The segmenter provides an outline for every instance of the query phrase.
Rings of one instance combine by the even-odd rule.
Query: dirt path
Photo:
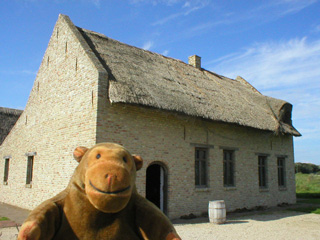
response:
[[[252,215],[247,215],[247,216],[227,218],[227,223],[222,225],[216,225],[208,222],[191,224],[175,224],[176,229],[183,240],[206,240],[213,239],[217,240],[221,239],[254,240],[289,240],[320,240],[320,214],[304,214],[297,212],[283,210],[285,211],[269,212],[263,212]]]
[[[320,215],[316,214],[303,214],[296,212],[283,210],[283,211],[260,213],[239,217],[232,217],[227,219],[227,223],[222,225],[217,225],[210,223],[208,223],[206,219],[197,219],[197,221],[206,221],[203,223],[195,223],[175,224],[176,229],[183,240],[224,240],[228,239],[245,240],[294,240],[320,240]],[[0,233],[2,233],[1,240],[7,240],[16,239],[17,234],[17,230],[14,226],[10,228],[0,228]]]
[[[220,225],[209,223],[207,218],[198,218],[190,220],[179,220],[173,221],[177,231],[183,240],[223,240],[227,239],[238,240],[289,240],[320,240],[320,214],[305,214],[300,212],[290,211],[283,208],[269,209],[271,210],[262,211],[227,214],[227,223]],[[29,211],[4,204],[0,204],[0,215],[6,216],[15,222],[8,227],[4,224],[0,225],[0,240],[7,240],[16,239],[18,232],[16,225],[23,222]],[[307,206],[309,205],[298,203],[296,207]]]

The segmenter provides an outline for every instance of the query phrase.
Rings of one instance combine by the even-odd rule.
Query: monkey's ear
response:
[[[88,149],[88,148],[81,146],[80,146],[76,148],[73,153],[74,159],[79,163],[81,160],[83,156],[86,152]]]
[[[132,155],[133,158],[136,166],[136,169],[137,171],[141,169],[143,165],[143,158],[142,160],[141,156],[137,155]]]

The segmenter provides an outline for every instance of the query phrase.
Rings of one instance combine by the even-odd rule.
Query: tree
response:
[[[315,173],[320,172],[320,166],[314,164],[308,163],[295,163],[295,172],[298,173],[299,173],[299,172],[308,174],[311,173]]]

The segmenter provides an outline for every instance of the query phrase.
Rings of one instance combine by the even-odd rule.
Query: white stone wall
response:
[[[8,203],[25,208],[31,209],[44,200],[53,196],[65,188],[77,164],[72,155],[74,149],[79,145],[95,145],[98,80],[99,74],[68,25],[64,18],[59,18],[52,35],[32,89],[26,108],[9,135],[0,147],[0,202]],[[29,152],[37,152],[34,158],[33,179],[31,188],[26,186],[27,156],[24,155]],[[2,185],[4,170],[4,156],[11,156],[10,161],[8,185]]]
[[[273,206],[283,203],[296,203],[295,192],[294,165],[292,136],[275,136],[272,132],[262,131],[234,125],[207,121],[186,116],[143,107],[120,104],[106,104],[99,109],[97,135],[97,142],[111,141],[122,144],[133,153],[141,155],[144,160],[144,167],[138,172],[137,183],[138,191],[145,196],[146,169],[152,162],[159,161],[163,163],[168,170],[168,214],[172,218],[191,213],[200,214],[207,211],[209,201],[216,200],[225,200],[228,211],[243,208],[253,208],[257,206]],[[195,187],[195,145],[204,146],[209,144],[208,176],[209,180],[207,189],[199,189]],[[235,188],[225,188],[223,184],[223,147],[235,148]],[[258,158],[257,153],[269,154],[267,161],[268,189],[263,191],[259,190],[258,169]],[[286,155],[286,181],[287,185],[285,189],[279,189],[277,171],[277,155]]]

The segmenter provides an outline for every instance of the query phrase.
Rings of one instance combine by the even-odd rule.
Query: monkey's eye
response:
[[[126,157],[123,157],[123,160],[126,164],[127,162],[127,161]]]
[[[96,159],[98,159],[102,156],[99,154],[98,154],[96,155]]]

